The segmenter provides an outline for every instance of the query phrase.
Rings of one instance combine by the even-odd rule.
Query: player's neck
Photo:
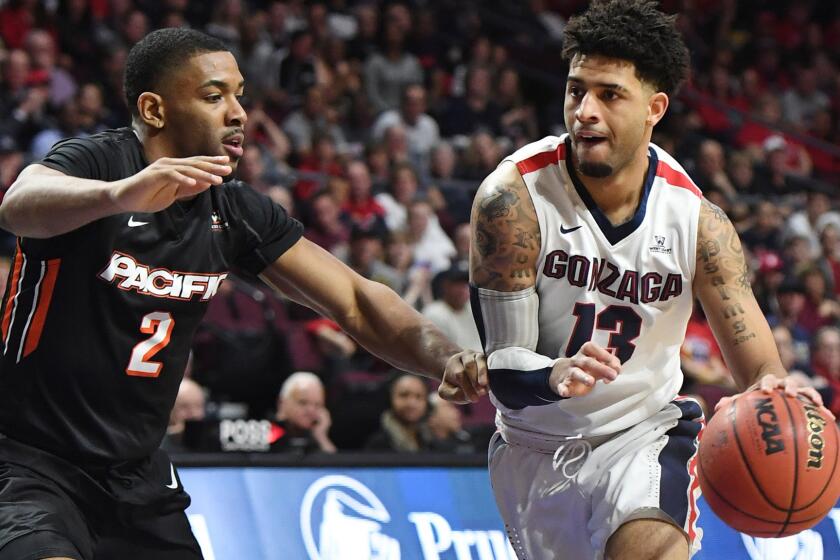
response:
[[[634,215],[639,204],[644,188],[645,179],[648,171],[649,160],[646,149],[638,154],[630,163],[616,173],[604,178],[591,177],[582,174],[576,169],[578,177],[598,207],[610,221],[614,225],[619,225],[631,219]]]
[[[145,126],[138,126],[135,122],[133,129],[141,143],[147,163],[151,163],[164,157],[175,157],[175,151],[168,141],[167,137],[160,131],[151,131]]]

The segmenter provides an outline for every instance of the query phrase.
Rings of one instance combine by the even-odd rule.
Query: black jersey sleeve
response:
[[[233,218],[243,230],[244,244],[240,249],[236,263],[238,267],[256,275],[273,262],[298,241],[303,236],[303,226],[299,221],[289,216],[286,210],[266,196],[256,191],[248,185],[240,182],[230,186],[236,206]]]
[[[88,138],[72,138],[57,142],[41,161],[37,162],[45,166],[71,176],[88,179],[101,180],[110,180],[109,158],[107,151],[103,144]]]

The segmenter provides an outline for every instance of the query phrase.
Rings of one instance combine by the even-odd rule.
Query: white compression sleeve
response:
[[[535,353],[539,336],[539,298],[534,287],[514,292],[502,292],[471,286],[473,303],[473,310],[488,360],[488,368],[512,370],[533,370],[552,366],[557,360]]]

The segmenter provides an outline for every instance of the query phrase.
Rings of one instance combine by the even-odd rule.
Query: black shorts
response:
[[[109,469],[83,469],[54,455],[0,435],[0,560],[34,560],[56,556],[84,560],[200,560],[202,555],[184,511],[191,502],[166,454],[158,450],[146,459]]]

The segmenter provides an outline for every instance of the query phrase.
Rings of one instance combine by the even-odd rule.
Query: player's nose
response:
[[[590,123],[599,121],[599,106],[596,96],[591,92],[587,92],[583,97],[578,105],[575,114],[576,119],[580,122]]]

